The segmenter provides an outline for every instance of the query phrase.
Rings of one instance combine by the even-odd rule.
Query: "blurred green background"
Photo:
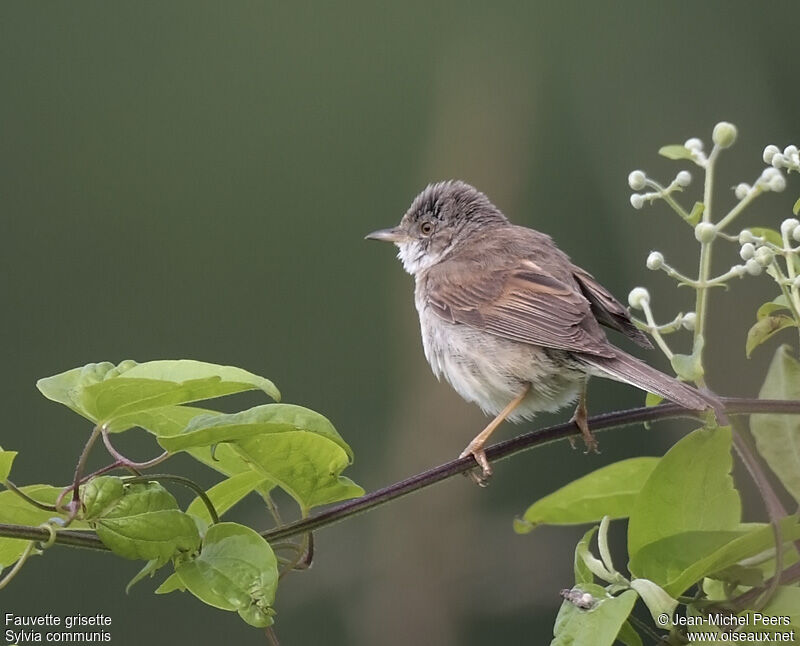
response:
[[[482,414],[433,378],[421,351],[410,281],[388,247],[362,241],[364,233],[396,223],[416,193],[430,181],[459,177],[480,187],[516,222],[542,229],[621,298],[636,284],[648,285],[662,321],[692,306],[664,275],[645,272],[644,259],[653,247],[691,274],[698,249],[690,231],[661,204],[637,213],[628,205],[627,173],[638,166],[667,181],[682,167],[657,156],[658,146],[699,135],[708,142],[713,124],[723,119],[737,123],[741,136],[719,165],[719,207],[734,203],[729,186],[758,177],[764,144],[800,143],[798,2],[402,2],[3,2],[0,6],[0,211],[2,222],[3,447],[20,451],[14,473],[17,483],[67,482],[89,429],[83,420],[38,395],[35,379],[92,361],[187,357],[241,366],[274,379],[287,401],[310,406],[328,416],[355,450],[356,462],[346,473],[370,491],[452,458],[485,423]],[[572,584],[572,550],[583,528],[541,529],[523,538],[513,533],[510,520],[536,498],[590,470],[626,456],[661,453],[688,426],[678,423],[601,435],[602,454],[587,456],[559,442],[500,464],[490,488],[481,491],[462,477],[318,533],[314,568],[286,579],[279,590],[277,632],[283,644],[540,644],[548,641],[561,589]],[[3,613],[109,613],[114,644],[264,643],[264,637],[230,613],[212,610],[187,595],[154,596],[149,579],[125,595],[123,586],[139,567],[101,554],[59,548],[31,562],[0,598]],[[709,383],[725,395],[756,393],[772,349],[745,360],[742,344],[759,302],[774,294],[762,277],[713,294]],[[591,412],[641,404],[642,394],[619,384],[596,382],[589,391]],[[796,180],[783,195],[760,198],[743,223],[778,224],[799,194]],[[142,460],[156,453],[149,438],[129,435],[120,444]],[[266,528],[262,511],[245,505],[234,517]],[[736,249],[721,247],[716,259],[721,270],[737,261]],[[176,465],[209,484],[210,476],[179,460]],[[700,199],[699,172],[684,201]],[[244,397],[220,405],[239,408],[253,402]],[[544,425],[569,418],[565,412],[539,420]],[[666,369],[655,351],[647,359]]]

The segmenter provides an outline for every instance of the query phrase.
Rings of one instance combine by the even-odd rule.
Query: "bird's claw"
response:
[[[472,456],[482,472],[478,473],[476,469],[471,469],[465,473],[473,482],[479,486],[484,487],[488,486],[491,477],[493,472],[482,447],[469,445],[459,456],[459,458],[464,458],[468,456]]]

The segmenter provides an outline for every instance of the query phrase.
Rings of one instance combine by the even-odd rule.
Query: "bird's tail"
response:
[[[628,354],[614,347],[615,357],[602,357],[590,355],[581,355],[581,359],[594,368],[603,376],[627,383],[646,391],[663,397],[687,409],[700,411],[713,408],[719,414],[724,415],[724,406],[713,394],[699,391],[693,387],[663,373]]]

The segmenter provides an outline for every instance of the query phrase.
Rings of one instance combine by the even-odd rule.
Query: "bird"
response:
[[[482,472],[473,478],[484,486],[493,472],[483,447],[502,421],[519,422],[532,419],[539,411],[553,412],[578,401],[571,420],[580,431],[588,451],[597,451],[597,442],[587,423],[586,387],[589,377],[610,378],[660,396],[692,411],[702,411],[718,405],[714,397],[663,373],[611,344],[602,327],[615,330],[643,348],[653,348],[646,335],[634,324],[627,309],[589,273],[572,262],[547,234],[513,223],[480,190],[458,179],[430,184],[417,195],[397,226],[372,232],[366,238],[395,244],[403,267],[415,280],[414,299],[419,318],[424,354],[436,378],[444,377],[463,399],[476,404],[493,420],[468,444],[459,457],[472,456]]]

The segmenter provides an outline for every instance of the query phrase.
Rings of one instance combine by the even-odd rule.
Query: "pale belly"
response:
[[[555,411],[576,400],[581,391],[585,377],[584,368],[564,351],[546,350],[538,346],[515,342],[461,325],[446,322],[418,303],[423,344],[426,358],[437,378],[444,377],[463,398],[478,405],[487,414],[495,416],[530,383],[532,388],[527,396],[507,419],[516,422],[531,418],[539,411]]]

